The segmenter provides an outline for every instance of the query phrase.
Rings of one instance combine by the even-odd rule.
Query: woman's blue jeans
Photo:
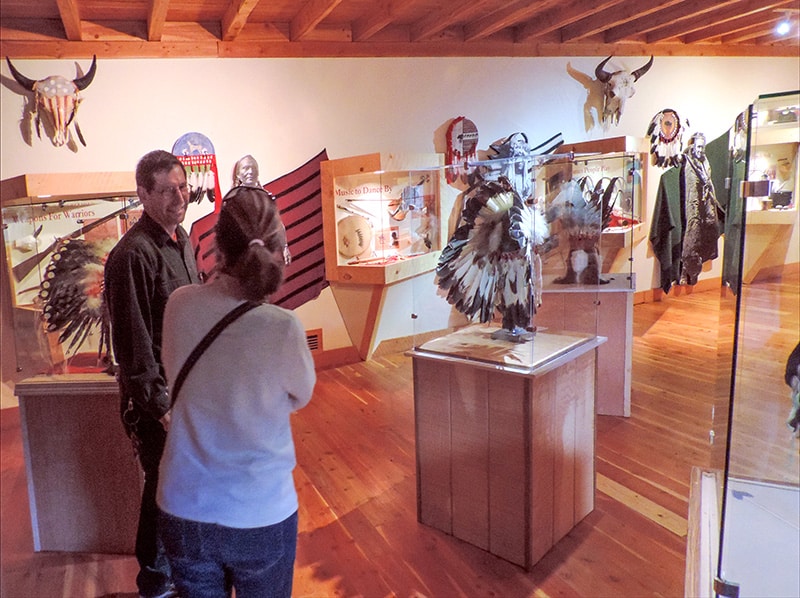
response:
[[[278,524],[256,528],[234,528],[184,519],[159,511],[159,529],[172,571],[173,581],[181,598],[229,598],[234,587],[238,598],[291,598],[298,525],[297,512]]]

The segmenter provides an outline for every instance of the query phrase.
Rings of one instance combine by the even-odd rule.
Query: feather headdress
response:
[[[109,340],[109,330],[108,317],[103,297],[104,264],[113,242],[92,242],[81,239],[70,239],[56,250],[47,266],[39,294],[43,307],[43,316],[48,332],[60,332],[59,342],[64,343],[69,340],[67,353],[78,351],[92,332],[99,328],[99,359],[104,351],[108,354]]]

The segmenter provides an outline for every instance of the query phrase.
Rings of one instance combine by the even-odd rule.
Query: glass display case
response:
[[[742,186],[745,205],[741,262],[742,274],[737,300],[725,461],[720,497],[719,548],[714,591],[721,596],[800,596],[800,450],[800,422],[798,418],[800,381],[793,377],[800,376],[799,356],[789,359],[800,338],[800,285],[798,237],[800,226],[797,209],[798,185],[798,144],[800,140],[800,92],[760,96],[747,112],[749,124],[744,151],[747,182]]]
[[[9,291],[13,323],[17,373],[24,377],[42,374],[97,372],[107,369],[107,334],[102,325],[102,282],[104,261],[109,251],[127,229],[141,214],[132,173],[90,173],[55,175],[25,175],[3,181],[2,197],[3,245],[5,267],[3,284]]]
[[[630,297],[633,286],[632,263],[627,259],[618,278],[603,256],[604,233],[615,216],[629,221],[616,223],[630,235],[639,205],[636,160],[631,156],[528,155],[466,163],[462,177],[445,177],[462,182],[434,272],[414,279],[411,303],[414,326],[413,350],[418,512],[418,520],[529,570],[594,508],[594,439],[596,406],[606,377],[618,379],[625,366],[606,376],[601,351],[610,342],[599,330],[615,317],[620,345],[614,344],[613,358],[626,358],[628,311],[611,311],[601,294],[617,279]]]
[[[442,244],[442,227],[441,208],[445,174],[439,165],[441,155],[392,155],[370,154],[364,156],[327,161],[322,164],[323,219],[324,223],[326,275],[329,281],[356,284],[391,284],[432,268]]]
[[[375,153],[321,162],[321,175],[323,233],[326,277],[351,341],[361,359],[368,359],[383,340],[411,337],[412,322],[408,316],[411,303],[409,287],[417,276],[431,275],[436,266],[446,228],[444,217],[454,198],[445,181],[442,154],[385,154]]]
[[[633,237],[642,226],[641,159],[637,152],[608,154],[568,154],[520,157],[468,163],[466,181],[453,209],[449,227],[435,271],[414,281],[413,298],[414,350],[523,373],[547,366],[582,344],[603,336],[605,342],[598,350],[598,414],[630,415],[632,309],[635,284],[632,259]],[[519,205],[514,205],[500,181],[511,181],[524,171],[524,179],[513,184]]]

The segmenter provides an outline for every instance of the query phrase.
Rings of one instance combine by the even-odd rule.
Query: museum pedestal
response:
[[[106,374],[71,374],[33,377],[16,383],[15,392],[19,400],[20,419],[35,551],[52,551],[133,554],[142,486],[140,470],[129,439],[125,435],[119,415],[119,394],[116,379]]]
[[[595,479],[594,463],[596,347],[605,340],[594,336],[535,335],[532,367],[508,367],[424,350],[457,347],[473,349],[478,343],[458,332],[411,351],[413,360],[417,463],[418,520],[529,570],[594,507]]]
[[[632,367],[633,319],[633,300],[635,285],[632,281],[633,274],[613,273],[601,275],[609,284],[597,285],[568,285],[546,284],[543,293],[542,305],[537,310],[535,321],[538,328],[573,331],[600,335],[608,339],[597,351],[597,398],[596,411],[598,415],[630,416]]]

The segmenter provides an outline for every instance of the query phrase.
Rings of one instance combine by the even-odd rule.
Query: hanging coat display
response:
[[[660,287],[666,294],[673,284],[695,285],[703,263],[717,257],[717,241],[722,231],[722,222],[724,211],[717,198],[709,160],[706,154],[705,136],[697,132],[689,142],[681,166],[672,168],[665,172],[660,179],[649,237],[654,254],[660,263]],[[723,145],[714,140],[714,149]],[[727,154],[727,143],[724,150]]]
[[[687,148],[685,158],[681,166],[681,192],[683,211],[683,219],[685,223],[679,284],[684,285],[692,285],[696,284],[704,262],[718,258],[717,241],[719,234],[719,219],[718,214],[719,206],[716,199],[714,184],[711,178],[711,169],[705,151],[705,136],[698,133],[693,135]]]

